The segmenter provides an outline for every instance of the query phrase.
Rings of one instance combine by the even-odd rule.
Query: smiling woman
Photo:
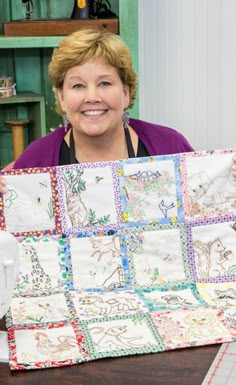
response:
[[[126,147],[124,145],[124,135],[121,117],[124,110],[128,107],[130,98],[129,93],[129,89],[127,85],[123,85],[116,68],[108,64],[106,60],[99,57],[96,61],[92,60],[81,65],[69,69],[64,80],[63,87],[59,89],[57,95],[61,105],[73,127],[73,133],[76,152],[76,159],[81,162],[101,160],[105,160],[108,156],[110,160],[124,158],[128,156]],[[69,139],[72,134],[68,132],[64,138],[69,147]],[[135,144],[137,148],[137,143],[136,136],[134,136]]]
[[[77,31],[61,40],[59,47],[55,48],[49,66],[49,77],[52,83],[56,101],[56,111],[65,118],[66,123],[49,134],[31,143],[14,163],[14,168],[22,168],[52,166],[83,162],[108,161],[131,157],[138,157],[185,152],[193,150],[191,146],[181,134],[170,128],[150,123],[136,119],[128,118],[127,110],[133,107],[136,95],[137,79],[129,49],[119,36],[108,32],[103,32],[93,29],[86,29]],[[0,177],[0,192],[5,182]]]

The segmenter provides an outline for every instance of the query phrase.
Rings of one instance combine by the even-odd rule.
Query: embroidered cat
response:
[[[195,202],[201,203],[206,206],[221,204],[227,201],[236,197],[236,183],[232,181],[231,175],[225,176],[220,176],[210,180],[210,178],[205,171],[201,171],[195,174],[190,177],[188,182],[189,188],[189,194],[191,199]]]
[[[209,337],[215,337],[223,335],[228,332],[220,322],[216,314],[211,312],[207,312],[200,310],[195,311],[190,313],[185,316],[184,321],[187,327],[185,336],[187,340],[198,339]]]

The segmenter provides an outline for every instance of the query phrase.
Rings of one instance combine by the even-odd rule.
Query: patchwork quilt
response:
[[[235,150],[210,151],[122,160],[117,161],[8,171],[2,172],[8,182],[8,193],[0,196],[0,229],[11,233],[18,239],[20,251],[20,269],[15,286],[11,306],[6,316],[10,358],[10,369],[17,370],[56,367],[82,363],[101,358],[160,352],[168,350],[236,340],[236,184],[231,175],[232,158]]]

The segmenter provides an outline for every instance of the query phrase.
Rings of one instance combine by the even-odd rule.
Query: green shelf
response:
[[[0,36],[0,49],[29,48],[42,48],[57,47],[59,43],[59,41],[65,36],[25,36],[27,37],[17,36],[12,37],[4,36]]]
[[[46,126],[45,105],[45,101],[44,96],[31,92],[18,92],[17,95],[6,98],[0,98],[0,112],[4,105],[17,105],[20,107],[26,107],[28,111],[27,117],[31,121],[32,139],[33,140],[45,135],[46,135]],[[13,119],[20,118],[26,118],[25,116],[17,116]],[[20,108],[19,111],[20,113]]]
[[[29,119],[30,121],[29,127],[25,131],[25,147],[31,141],[46,135],[46,128],[45,99],[43,95],[31,92],[18,92],[17,95],[5,98],[0,98],[0,168],[13,160],[12,147],[12,140],[11,133],[5,123],[6,120]]]

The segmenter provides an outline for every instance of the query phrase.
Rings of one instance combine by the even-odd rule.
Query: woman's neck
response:
[[[112,134],[112,136],[110,132],[109,134],[97,137],[88,137],[87,135],[79,134],[73,130],[74,141],[75,149],[75,156],[78,161],[82,163],[94,162],[101,161],[109,161],[128,158],[128,153],[126,141],[123,126],[119,131]],[[70,148],[70,132],[69,130],[65,137],[65,140]]]

